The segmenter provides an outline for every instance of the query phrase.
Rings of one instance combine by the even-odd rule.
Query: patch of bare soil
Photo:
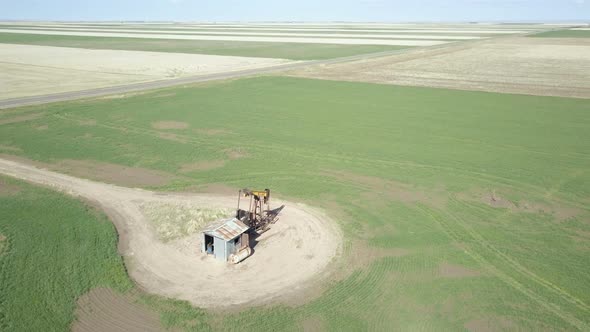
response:
[[[380,259],[388,257],[402,257],[411,254],[413,251],[409,249],[401,248],[382,248],[367,246],[366,244],[358,243],[358,242],[353,244],[350,249],[349,256],[352,268],[357,269],[361,267],[365,267]]]
[[[187,143],[188,141],[184,137],[171,133],[162,132],[157,135],[160,137],[160,138],[176,142],[181,143]]]
[[[7,244],[6,237],[2,234],[0,232],[0,256],[2,256],[3,255],[5,250],[6,250]]]
[[[14,195],[20,192],[22,190],[19,186],[7,183],[2,179],[0,177],[0,197],[5,196],[9,196]]]
[[[50,127],[47,125],[39,125],[41,126],[36,126],[35,129],[41,131],[46,130]]]
[[[182,173],[188,173],[196,171],[203,171],[210,170],[223,167],[225,165],[225,161],[223,160],[212,160],[210,161],[202,161],[193,163],[185,164],[182,165],[180,171]]]
[[[517,327],[513,322],[506,318],[502,317],[494,317],[493,319],[491,318],[474,319],[469,321],[464,324],[464,326],[468,331],[475,332],[493,332],[500,331],[513,330]]]
[[[30,114],[22,115],[6,118],[0,119],[0,125],[10,124],[15,123],[23,122],[37,119],[43,116],[45,114],[43,113],[32,113]]]
[[[436,48],[419,48],[396,55],[379,58],[344,63],[312,66],[290,72],[289,75],[301,77],[415,86],[419,86],[494,92],[585,98],[590,98],[590,41],[581,39],[575,41],[545,38],[510,37],[484,40],[476,42],[444,45]]]
[[[1,158],[31,165],[38,167],[66,173],[77,176],[90,178],[96,180],[123,186],[136,187],[164,186],[178,178],[174,175],[161,171],[120,165],[88,160],[64,160],[54,163],[47,163],[38,161],[34,161],[23,157],[4,154],[0,154]]]
[[[324,175],[333,177],[345,182],[352,182],[358,185],[362,188],[367,190],[361,193],[361,198],[365,201],[376,201],[376,198],[386,198],[391,201],[397,201],[409,204],[420,203],[439,208],[445,207],[447,200],[446,196],[441,192],[434,191],[428,192],[414,188],[409,185],[394,181],[371,176],[361,175],[349,172],[341,171],[325,171]]]
[[[185,129],[189,127],[189,124],[185,122],[175,121],[159,121],[157,122],[152,122],[151,126],[155,129],[167,130],[168,129]]]
[[[206,185],[193,188],[187,188],[190,190],[187,190],[193,192],[191,191],[197,192],[214,194],[219,195],[228,196],[235,195],[238,191],[240,189],[221,184],[208,184]]]
[[[439,276],[446,278],[457,278],[474,277],[482,275],[478,271],[472,270],[459,265],[455,265],[447,263],[444,263],[439,266]]]
[[[64,160],[59,162],[52,168],[77,176],[89,177],[95,180],[126,186],[134,187],[157,186],[162,186],[171,182],[176,177],[164,172],[135,167],[124,166],[102,162],[81,160]]]
[[[77,307],[75,313],[76,319],[72,325],[72,331],[96,332],[135,331],[139,332],[146,331],[164,331],[160,323],[158,314],[136,303],[136,297],[132,294],[120,294],[108,288],[95,288],[78,299]]]
[[[22,149],[21,149],[17,147],[6,145],[1,145],[0,143],[0,150],[8,151],[13,152],[22,152]]]
[[[513,212],[541,213],[550,214],[558,221],[562,222],[574,217],[583,213],[579,208],[562,206],[557,204],[541,203],[522,200],[514,202],[503,197],[494,190],[489,191],[470,193],[466,193],[458,195],[460,199],[465,200],[478,201],[495,208],[500,208],[507,209]]]
[[[224,152],[229,158],[233,160],[238,159],[244,158],[248,156],[248,155],[247,151],[243,148],[238,148],[240,147],[236,148],[233,148],[224,150]]]
[[[272,302],[290,302],[291,298],[322,281],[333,271],[327,267],[342,253],[342,235],[335,222],[320,211],[303,204],[273,199],[273,206],[286,205],[277,223],[256,239],[254,254],[238,265],[230,265],[200,253],[202,235],[197,232],[166,243],[160,239],[152,221],[142,211],[143,204],[188,204],[192,207],[203,209],[234,209],[237,195],[185,194],[157,193],[145,190],[125,188],[78,178],[0,158],[0,173],[43,185],[50,186],[67,193],[93,201],[103,209],[116,226],[119,234],[119,251],[123,255],[130,276],[140,287],[148,292],[164,296],[186,300],[199,307],[231,307]]]

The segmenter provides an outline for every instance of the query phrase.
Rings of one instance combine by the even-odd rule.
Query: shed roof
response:
[[[222,220],[212,224],[202,231],[203,233],[215,237],[220,238],[226,241],[230,241],[248,230],[250,228],[241,221],[236,218],[231,218],[233,219]]]

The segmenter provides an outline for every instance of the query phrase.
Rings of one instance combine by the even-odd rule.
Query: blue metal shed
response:
[[[218,259],[224,261],[228,261],[231,255],[236,253],[249,245],[249,240],[247,232],[249,227],[235,217],[231,219],[223,220],[210,225],[203,231],[202,252],[213,255]]]

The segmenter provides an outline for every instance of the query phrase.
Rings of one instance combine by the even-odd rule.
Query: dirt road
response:
[[[273,206],[286,205],[280,216],[280,220],[267,232],[260,236],[254,255],[237,265],[230,265],[202,255],[200,251],[201,237],[199,232],[164,243],[157,235],[154,222],[142,212],[145,205],[183,205],[198,209],[223,208],[234,208],[236,197],[201,194],[179,194],[159,193],[138,189],[125,188],[64,175],[18,162],[0,159],[0,173],[54,188],[61,191],[93,201],[103,209],[114,223],[119,233],[119,250],[125,260],[130,276],[142,289],[154,294],[186,300],[199,307],[223,307],[266,302],[283,302],[328,274],[328,265],[341,254],[341,234],[336,224],[321,212],[302,204],[273,200]]]

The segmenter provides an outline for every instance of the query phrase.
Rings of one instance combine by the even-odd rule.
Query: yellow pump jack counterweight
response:
[[[278,220],[277,215],[284,206],[275,210],[270,210],[270,189],[258,190],[240,189],[238,196],[238,205],[236,215],[236,217],[250,227],[251,230],[259,234],[260,234],[266,231],[270,228],[270,224],[274,224]],[[249,198],[249,203],[247,209],[242,209],[240,205],[243,198]]]

